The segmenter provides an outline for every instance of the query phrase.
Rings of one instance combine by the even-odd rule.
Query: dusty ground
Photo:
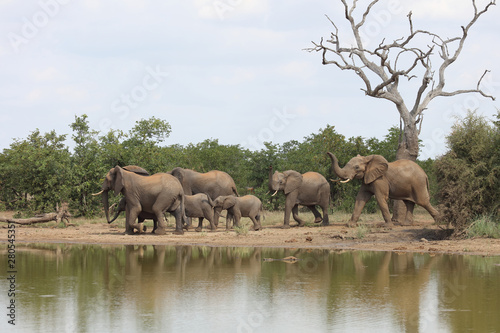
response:
[[[116,224],[98,223],[85,223],[64,228],[39,224],[31,226],[16,225],[15,232],[15,243],[40,242],[104,244],[154,244],[177,245],[240,246],[307,248],[321,248],[351,250],[370,250],[385,251],[447,253],[485,255],[500,255],[500,239],[488,239],[440,240],[445,233],[430,220],[417,220],[413,226],[395,226],[391,228],[380,227],[381,221],[366,222],[366,228],[348,228],[342,223],[336,222],[329,226],[310,225],[302,228],[294,227],[287,229],[280,229],[281,224],[269,225],[264,225],[263,230],[256,232],[238,233],[233,230],[226,232],[224,223],[220,223],[217,231],[213,232],[208,231],[198,232],[190,230],[181,235],[172,235],[173,227],[171,222],[166,235],[153,235],[149,233],[140,235],[124,235],[124,227]],[[0,243],[7,243],[7,223],[0,223]],[[7,213],[0,212],[0,216],[8,217]]]

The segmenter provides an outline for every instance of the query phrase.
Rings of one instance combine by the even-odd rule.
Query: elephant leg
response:
[[[219,219],[220,214],[222,210],[222,207],[215,207],[214,210],[214,218],[213,220],[215,227],[218,227]],[[226,220],[227,222],[227,219]]]
[[[204,218],[208,220],[210,224],[210,227],[211,231],[215,231],[217,228],[214,223],[214,215],[213,208],[211,207],[207,208],[204,212]]]
[[[182,209],[180,204],[179,207],[177,209],[172,212],[171,212],[175,219],[176,227],[174,233],[174,234],[178,235],[182,235],[184,234],[183,225],[183,217],[184,213]]]
[[[328,226],[330,225],[329,221],[328,212],[328,204],[327,204],[323,206],[322,205],[323,219],[322,226]]]
[[[187,217],[187,222],[184,227],[186,230],[190,230],[188,229],[192,228],[192,219],[191,217]]]
[[[140,206],[138,207],[129,207],[129,205],[127,205],[126,214],[126,234],[134,234],[134,229],[137,229],[139,233],[143,233],[143,223],[135,223],[138,218],[139,214],[141,210]]]
[[[153,212],[156,217],[157,221],[157,226],[155,230],[155,234],[159,235],[163,235],[166,234],[166,223],[164,213],[164,208],[161,203],[155,203],[152,208]]]
[[[422,204],[419,205],[426,209],[433,218],[436,223],[439,223],[440,221],[441,216],[440,212],[433,207],[429,202]],[[448,228],[451,228],[451,225],[448,225]]]
[[[291,192],[286,196],[285,205],[284,220],[284,224],[282,228],[286,229],[290,228],[289,221],[290,223],[290,215],[295,205],[295,204],[297,197],[297,193],[293,192]]]
[[[158,222],[157,218],[153,218],[153,224],[154,222],[152,233],[154,234],[158,227]]]
[[[379,206],[384,219],[386,224],[386,226],[391,226],[393,225],[387,201],[388,200],[388,196],[381,193],[377,193],[376,192],[375,197]]]
[[[407,209],[404,225],[413,225],[413,212],[415,204],[414,202],[405,200],[404,202],[406,206],[406,211]]]
[[[356,224],[361,214],[362,210],[367,202],[371,197],[372,195],[373,194],[367,191],[359,191],[356,197],[355,205],[353,213],[350,220],[348,224],[349,227],[353,227],[357,225]]]
[[[314,223],[317,223],[322,222],[323,219],[321,215],[317,209],[316,209],[315,205],[309,205],[311,206],[307,206],[311,211],[314,214],[315,218]]]
[[[234,220],[234,216],[228,211],[227,210],[226,217],[226,230],[230,230],[230,223],[233,218]]]
[[[200,232],[202,231],[203,221],[204,218],[203,217],[199,217],[199,221],[198,226],[195,230],[196,232]]]
[[[298,205],[295,205],[292,209],[292,214],[295,221],[298,222],[298,226],[301,227],[305,225],[305,221],[299,218],[298,213]]]
[[[250,216],[251,219],[254,225],[253,229],[256,231],[261,230],[262,228],[260,221],[260,216],[258,215],[254,216]]]

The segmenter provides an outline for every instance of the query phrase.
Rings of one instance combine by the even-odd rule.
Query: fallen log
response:
[[[41,214],[31,218],[26,218],[22,219],[16,218],[8,218],[0,217],[0,222],[20,224],[21,225],[29,225],[37,223],[44,223],[54,221],[58,224],[58,223],[63,222],[67,228],[67,226],[74,226],[74,224],[68,222],[71,215],[67,209],[67,205],[62,205],[61,209],[56,212]]]

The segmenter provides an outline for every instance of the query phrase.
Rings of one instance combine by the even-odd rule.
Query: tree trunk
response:
[[[66,226],[73,226],[75,225],[70,223],[68,218],[72,216],[71,215],[68,210],[68,206],[65,202],[57,212],[41,214],[31,218],[22,219],[10,218],[0,218],[0,222],[12,223],[17,224],[25,225],[29,225],[37,223],[44,223],[54,221],[57,223],[64,222]]]
[[[402,134],[402,138],[399,143],[396,155],[396,160],[405,159],[416,161],[419,152],[418,131],[415,120],[410,116],[411,119],[405,124],[404,131]],[[402,200],[394,200],[393,205],[393,214],[392,221],[398,223],[402,224],[409,223],[413,223],[413,216],[409,216],[410,220],[406,222],[406,213],[407,211],[406,206]]]

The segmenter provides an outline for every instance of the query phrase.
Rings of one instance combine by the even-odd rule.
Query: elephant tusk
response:
[[[342,183],[346,183],[350,181],[351,180],[349,177],[349,179],[341,181],[339,182]]]
[[[278,190],[277,190],[271,195],[274,196],[278,193]]]
[[[97,193],[93,193],[92,195],[94,196],[101,195],[104,191],[105,190],[101,190],[101,191]]]

